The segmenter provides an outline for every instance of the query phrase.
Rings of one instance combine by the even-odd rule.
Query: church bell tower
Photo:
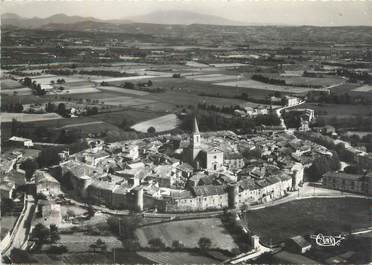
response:
[[[194,119],[193,130],[191,138],[191,146],[192,160],[194,161],[196,157],[200,151],[200,142],[201,140],[197,122],[196,117]]]

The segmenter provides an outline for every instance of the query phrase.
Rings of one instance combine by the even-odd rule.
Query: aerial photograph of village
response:
[[[372,2],[270,1],[115,1],[1,1],[1,140],[0,179],[1,197],[1,264],[367,264],[372,262]]]

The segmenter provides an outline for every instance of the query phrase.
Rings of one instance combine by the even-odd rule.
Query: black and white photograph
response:
[[[372,1],[210,0],[0,0],[1,25],[0,62],[1,133],[0,180],[1,207],[0,236],[1,264],[47,264],[56,265],[85,264],[171,265],[322,264],[372,264]]]

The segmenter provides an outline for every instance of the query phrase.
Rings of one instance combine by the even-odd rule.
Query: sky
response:
[[[258,1],[240,0],[135,0],[64,0],[30,0],[26,1],[14,0],[2,0],[1,7],[1,13],[11,12],[26,17],[45,17],[59,13],[64,13],[68,15],[90,16],[102,19],[110,19],[129,18],[133,16],[142,15],[156,11],[163,10],[185,10],[205,14],[214,15],[249,24],[311,25],[324,26],[365,25],[372,26],[372,1],[368,0],[362,1],[349,1],[299,0],[295,1],[281,0],[262,0]]]

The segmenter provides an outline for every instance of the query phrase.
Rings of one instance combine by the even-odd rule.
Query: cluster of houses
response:
[[[49,168],[47,172],[59,181],[52,181],[47,185],[49,177],[44,177],[40,191],[59,191],[58,183],[90,203],[101,204],[114,209],[151,210],[166,212],[188,212],[240,207],[263,203],[280,198],[292,191],[297,190],[303,181],[304,167],[311,165],[310,161],[317,155],[330,155],[327,149],[308,141],[299,140],[295,136],[282,133],[255,136],[251,135],[240,136],[228,131],[200,133],[195,119],[193,133],[189,135],[165,135],[152,138],[107,144],[93,138],[89,143],[90,149],[71,155],[66,151],[60,154],[62,160],[57,167]]]

